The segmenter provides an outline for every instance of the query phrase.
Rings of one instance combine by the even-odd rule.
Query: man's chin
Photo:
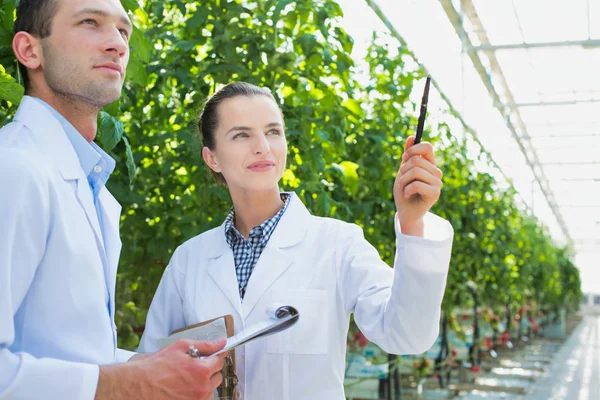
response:
[[[109,91],[111,92],[106,92],[94,99],[92,99],[98,106],[103,107],[111,104],[117,101],[121,96],[121,90],[119,89],[120,90]]]

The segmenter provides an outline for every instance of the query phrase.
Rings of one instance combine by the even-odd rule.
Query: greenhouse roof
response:
[[[558,244],[570,244],[576,252],[576,264],[580,267],[585,290],[600,291],[600,275],[597,263],[600,253],[600,1],[572,0],[568,2],[555,0],[365,0],[364,7],[353,1],[341,1],[347,18],[355,26],[348,29],[360,45],[361,35],[366,39],[373,30],[391,30],[408,45],[418,60],[431,74],[439,90],[468,125],[505,175],[517,189],[523,202],[547,225]]]

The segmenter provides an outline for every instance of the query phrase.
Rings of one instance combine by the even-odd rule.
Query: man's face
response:
[[[116,101],[120,96],[129,57],[128,41],[132,31],[131,23],[119,0],[58,0],[58,5],[51,29],[51,35],[42,40],[43,57],[41,67],[46,84],[55,94],[77,102],[82,102],[100,107]]]

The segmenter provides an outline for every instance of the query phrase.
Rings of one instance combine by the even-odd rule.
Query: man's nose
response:
[[[105,52],[112,52],[118,54],[119,58],[122,58],[128,54],[129,50],[129,45],[126,39],[118,28],[111,26],[109,35],[105,44]]]

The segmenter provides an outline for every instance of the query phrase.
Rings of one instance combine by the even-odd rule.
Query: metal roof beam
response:
[[[566,133],[559,134],[539,135],[530,135],[531,140],[541,139],[554,138],[573,138],[594,137],[600,137],[600,133],[589,133],[585,134],[577,133],[570,133],[566,132]]]
[[[525,107],[551,106],[573,105],[588,103],[600,103],[600,98],[596,99],[572,100],[546,101],[534,102],[512,103],[505,103],[504,105],[514,109],[514,108]]]
[[[600,161],[582,161],[570,162],[558,161],[555,161],[551,162],[547,162],[541,163],[542,165],[547,166],[556,166],[569,165],[573,166],[573,165],[577,166],[586,165],[600,165]]]
[[[498,45],[484,44],[477,46],[470,46],[465,49],[469,52],[490,51],[507,50],[522,49],[545,48],[574,47],[593,48],[600,47],[600,40],[588,39],[586,40],[571,41],[549,42],[527,43],[505,44]]]
[[[526,160],[548,204],[569,244],[572,242],[567,226],[560,212],[546,176],[541,166],[536,152],[531,142],[525,125],[517,109],[512,109],[503,105],[499,95],[492,81],[491,73],[498,77],[504,92],[504,97],[511,103],[515,103],[514,99],[498,61],[493,52],[487,52],[491,71],[489,73],[477,52],[467,52],[484,85],[488,91],[499,111],[504,118],[507,126]],[[442,6],[454,28],[460,38],[465,49],[473,47],[469,36],[464,27],[462,15],[455,9],[452,0],[440,0]],[[479,41],[485,45],[490,44],[487,36],[471,0],[462,0],[461,3],[469,20],[478,34]],[[511,121],[511,116],[515,117],[515,123]],[[517,134],[517,126],[522,134]]]

